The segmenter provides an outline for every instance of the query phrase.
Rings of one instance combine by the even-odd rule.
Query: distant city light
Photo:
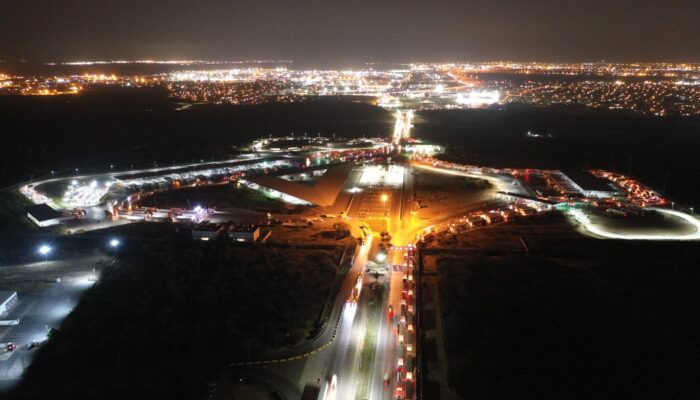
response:
[[[466,105],[470,107],[474,107],[485,106],[497,103],[500,99],[500,94],[498,90],[490,91],[481,91],[473,90],[468,92],[466,96],[462,93],[458,94],[456,101],[458,104],[462,104]]]

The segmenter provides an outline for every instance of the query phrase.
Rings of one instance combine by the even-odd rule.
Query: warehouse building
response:
[[[223,230],[223,226],[220,224],[211,223],[209,220],[203,221],[193,228],[192,235],[193,239],[207,241],[216,239],[220,235]]]
[[[265,175],[246,177],[245,180],[253,183],[281,195],[282,199],[292,202],[299,200],[303,203],[321,206],[329,206],[333,205],[341,192],[353,168],[353,164],[349,163],[345,163],[329,167],[324,175],[312,186],[302,183],[293,182],[283,179],[279,176]]]
[[[586,197],[607,198],[618,196],[620,193],[611,183],[595,176],[588,171],[580,170],[567,170],[562,172],[569,184]]]
[[[227,239],[241,243],[255,243],[270,236],[270,231],[268,228],[263,234],[259,225],[255,224],[237,224],[232,222],[224,223],[215,223],[205,220],[195,226],[192,230],[192,235],[193,239],[207,241],[219,239]]]
[[[12,292],[0,292],[0,316],[4,315],[15,305],[18,299],[16,290]]]
[[[41,228],[59,224],[64,218],[62,213],[55,210],[45,203],[30,206],[25,208],[27,218]]]
[[[254,243],[257,241],[260,236],[260,226],[251,224],[243,225],[235,225],[231,224],[228,229],[228,234],[230,239],[237,242]]]

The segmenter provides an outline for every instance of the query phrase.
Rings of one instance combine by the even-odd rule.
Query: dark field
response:
[[[157,193],[151,196],[144,197],[137,203],[141,206],[146,207],[171,208],[180,208],[191,209],[198,205],[205,208],[223,209],[228,208],[236,208],[254,211],[281,213],[294,208],[282,202],[265,196],[259,192],[243,187],[238,187],[234,184],[215,185],[183,188]]]
[[[532,252],[526,255],[521,248],[500,245],[509,236],[517,240],[519,228],[475,232],[477,241],[497,243],[488,250],[438,255],[438,283],[449,363],[451,388],[467,399],[604,399],[641,398],[693,399],[699,396],[700,344],[697,339],[700,322],[700,271],[696,266],[700,245],[696,243],[661,243],[595,240],[569,233],[556,216],[544,216],[521,232]]]
[[[80,168],[81,173],[108,171],[111,163],[115,170],[129,170],[131,166],[152,166],[155,160],[162,166],[182,161],[221,159],[237,153],[236,147],[263,136],[295,133],[300,135],[304,133],[355,137],[363,135],[371,136],[388,135],[393,125],[393,117],[386,111],[366,104],[334,99],[311,100],[300,103],[258,105],[254,106],[210,105],[196,105],[186,110],[177,111],[176,101],[157,89],[122,89],[107,87],[76,96],[35,97],[0,96],[0,133],[3,144],[0,148],[0,157],[3,161],[3,169],[0,173],[0,188],[35,177],[50,175],[51,170],[70,175],[75,173],[73,168]]]
[[[674,200],[698,205],[700,174],[697,159],[700,149],[700,118],[665,118],[647,117],[631,113],[596,111],[574,108],[536,108],[521,106],[508,106],[501,110],[447,110],[419,112],[412,134],[447,146],[449,152],[444,156],[458,161],[480,165],[502,167],[562,168],[602,168],[627,173],[658,190],[664,190]],[[526,138],[528,130],[535,134],[552,134],[553,138]]]
[[[220,372],[226,363],[247,360],[248,346],[253,359],[265,358],[262,352],[297,344],[319,329],[317,325],[337,273],[335,251],[268,248],[264,250],[236,247],[223,243],[202,244],[190,241],[169,240],[142,245],[133,242],[116,265],[105,270],[98,284],[88,291],[81,302],[38,354],[12,399],[129,399],[204,398],[207,381]]]

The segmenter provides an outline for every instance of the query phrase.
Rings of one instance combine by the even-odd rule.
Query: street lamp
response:
[[[52,249],[49,245],[44,244],[40,246],[38,250],[39,254],[43,255],[46,262],[49,253],[50,253]]]
[[[388,195],[384,193],[384,194],[381,195],[381,200],[383,204],[384,210],[384,218],[388,220],[388,214],[387,210],[386,205],[388,199]],[[388,222],[387,223],[387,230],[388,228]]]
[[[120,241],[118,239],[114,238],[110,240],[109,244],[111,248],[116,248],[120,245]]]

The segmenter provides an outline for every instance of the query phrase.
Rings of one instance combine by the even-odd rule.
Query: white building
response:
[[[14,305],[17,301],[17,291],[13,292],[0,292],[0,315],[6,314]]]
[[[45,203],[34,205],[25,208],[27,218],[41,228],[59,224],[61,220],[65,219],[62,213],[55,210]]]

